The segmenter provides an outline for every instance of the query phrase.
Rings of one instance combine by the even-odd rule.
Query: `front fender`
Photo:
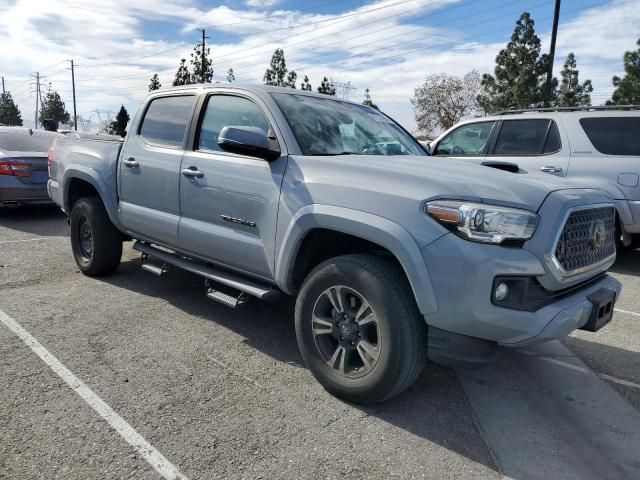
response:
[[[303,207],[293,216],[286,230],[277,255],[275,280],[278,286],[286,293],[293,294],[295,290],[292,280],[293,267],[300,247],[307,233],[316,228],[328,229],[355,236],[382,246],[391,252],[398,260],[407,276],[419,308],[423,316],[437,311],[436,297],[420,250],[415,240],[406,229],[391,220],[366,212],[329,205],[311,204]]]
[[[105,181],[100,177],[96,171],[82,165],[74,164],[66,167],[62,183],[63,199],[63,209],[70,214],[70,188],[73,179],[83,180],[95,188],[103,203],[111,221],[118,228],[120,224],[117,213],[117,203],[115,186],[110,190]]]

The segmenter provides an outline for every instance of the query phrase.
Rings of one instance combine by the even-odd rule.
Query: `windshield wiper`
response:
[[[348,151],[342,151],[344,152],[334,153],[329,153],[323,154],[321,155],[329,156],[333,156],[348,155],[357,154],[356,152]]]

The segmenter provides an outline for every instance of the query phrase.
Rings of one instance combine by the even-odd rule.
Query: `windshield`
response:
[[[389,118],[371,107],[334,100],[294,94],[271,94],[285,116],[304,155],[337,155],[344,154],[367,155],[427,155],[415,139]]]

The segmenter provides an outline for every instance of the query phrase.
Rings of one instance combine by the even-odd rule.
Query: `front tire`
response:
[[[389,260],[373,255],[358,254],[336,257],[321,264],[310,273],[304,282],[296,302],[296,332],[299,348],[308,367],[317,380],[331,393],[346,400],[361,404],[375,404],[398,394],[412,384],[420,374],[426,362],[427,352],[427,327],[417,308],[410,285],[401,269]]]
[[[101,200],[97,197],[85,197],[78,200],[73,207],[70,219],[72,249],[77,264],[82,273],[88,276],[100,276],[110,274],[118,268],[122,254],[122,235],[112,224]]]

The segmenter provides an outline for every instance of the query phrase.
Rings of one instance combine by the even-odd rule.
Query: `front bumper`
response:
[[[438,306],[438,311],[425,317],[426,322],[431,326],[448,332],[493,342],[503,346],[517,347],[564,337],[587,322],[591,311],[591,303],[587,300],[587,296],[602,288],[615,291],[618,298],[621,288],[620,283],[608,275],[602,275],[597,281],[589,283],[583,288],[578,288],[535,311],[522,311],[497,306],[491,303],[491,297],[494,277],[504,275],[542,277],[547,273],[538,257],[524,248],[513,248],[469,242],[453,234],[448,234],[424,248],[422,253],[433,284]]]

